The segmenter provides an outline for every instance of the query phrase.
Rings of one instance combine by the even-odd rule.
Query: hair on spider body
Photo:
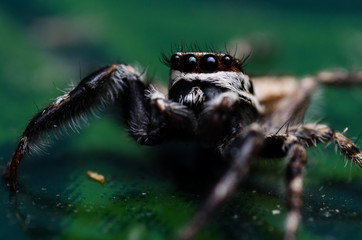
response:
[[[215,185],[205,203],[179,235],[179,239],[191,239],[211,216],[236,190],[237,183],[247,174],[251,161],[260,156],[269,158],[286,157],[286,203],[288,210],[285,227],[285,239],[290,240],[295,237],[301,214],[302,201],[303,173],[306,160],[305,147],[320,142],[334,142],[341,152],[351,161],[362,167],[362,153],[354,143],[340,133],[323,124],[301,124],[309,100],[318,84],[351,83],[362,84],[362,75],[357,74],[316,76],[304,78],[298,83],[295,78],[273,77],[257,78],[252,80],[244,73],[243,66],[245,59],[240,60],[227,53],[192,51],[184,51],[180,49],[165,62],[170,66],[168,89],[168,95],[161,93],[150,83],[143,80],[142,75],[129,65],[123,64],[115,64],[101,69],[84,78],[79,84],[56,100],[33,117],[23,133],[13,155],[4,172],[4,177],[8,179],[10,189],[14,191],[18,187],[17,176],[18,168],[23,157],[30,149],[38,146],[43,134],[58,129],[68,123],[70,128],[77,132],[78,126],[77,119],[87,121],[87,114],[98,107],[102,108],[111,103],[118,103],[130,134],[140,145],[153,145],[173,140],[193,140],[204,151],[216,156],[217,161],[227,160],[228,165]]]

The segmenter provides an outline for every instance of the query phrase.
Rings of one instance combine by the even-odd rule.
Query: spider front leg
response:
[[[17,186],[17,170],[22,159],[25,153],[36,147],[43,134],[55,131],[67,124],[75,131],[79,126],[79,120],[87,121],[87,112],[92,112],[95,107],[107,105],[108,103],[113,102],[122,97],[125,103],[128,107],[125,113],[127,119],[138,124],[140,128],[147,128],[147,116],[148,110],[144,94],[147,85],[140,80],[140,74],[135,71],[132,67],[122,64],[108,66],[91,74],[85,78],[74,88],[69,92],[57,98],[54,103],[43,109],[32,118],[25,130],[15,151],[11,160],[6,167],[3,176],[8,179],[10,188],[14,190]]]
[[[199,136],[199,139],[205,146],[212,147],[220,144],[220,136],[225,136],[232,137],[240,134],[239,130],[248,126],[258,118],[258,114],[254,107],[248,102],[241,98],[238,94],[227,91],[216,96],[211,100],[207,102],[205,108],[201,112],[199,116],[197,135]],[[226,143],[221,143],[221,149],[225,144]]]
[[[196,126],[196,118],[193,112],[186,106],[176,102],[166,99],[165,95],[158,91],[157,91],[152,85],[148,91],[147,97],[150,101],[152,109],[151,120],[151,124],[154,132],[163,127],[162,132],[165,138],[169,136],[189,136],[193,133]]]
[[[286,189],[287,205],[288,211],[285,223],[285,232],[284,239],[289,240],[294,239],[298,228],[301,216],[301,210],[303,203],[302,197],[303,191],[303,173],[304,167],[306,163],[306,150],[298,140],[297,138],[291,135],[287,135],[285,140],[284,147],[287,152],[286,182]]]
[[[232,195],[241,179],[248,171],[251,162],[258,154],[263,142],[263,134],[259,124],[252,124],[244,130],[242,134],[234,139],[226,147],[225,152],[225,157],[232,162],[229,168],[223,176],[218,182],[204,204],[194,217],[179,234],[178,238],[183,240],[190,239],[193,237],[211,216],[226,200],[226,199]]]

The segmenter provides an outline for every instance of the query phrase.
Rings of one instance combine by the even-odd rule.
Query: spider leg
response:
[[[303,185],[303,172],[306,161],[306,152],[305,148],[298,137],[297,137],[292,134],[277,134],[266,137],[261,152],[261,156],[270,158],[281,157],[287,157],[286,176],[286,194],[287,208],[288,210],[285,222],[285,228],[284,239],[289,240],[294,239],[297,231],[301,216],[301,208],[303,203],[302,199]]]
[[[362,167],[362,152],[351,140],[346,137],[341,133],[332,129],[326,125],[320,124],[307,124],[305,125],[297,126],[290,128],[289,132],[296,136],[305,146],[315,145],[319,142],[334,142],[338,148],[341,153],[345,155],[348,159],[356,164],[360,167]]]
[[[286,182],[286,188],[287,206],[288,210],[286,219],[285,224],[285,232],[284,239],[289,240],[294,239],[297,231],[301,216],[301,208],[303,204],[302,196],[303,192],[303,173],[304,167],[306,163],[306,150],[298,140],[297,138],[291,135],[287,135],[285,141],[284,147],[287,152]]]
[[[147,87],[140,79],[140,74],[135,71],[132,67],[121,64],[109,66],[101,69],[84,78],[80,83],[69,92],[57,98],[54,103],[45,108],[35,115],[30,121],[23,134],[11,160],[6,167],[3,176],[9,179],[9,187],[14,190],[17,186],[17,170],[22,159],[25,153],[34,148],[43,134],[52,131],[56,130],[68,123],[72,129],[77,129],[79,119],[86,121],[86,113],[92,112],[93,108],[99,106],[104,106],[113,101],[119,98],[121,94],[125,93],[124,99],[131,109],[127,114],[128,119],[140,122],[138,119],[143,118],[147,114],[144,96],[141,92]],[[130,97],[130,90],[135,90],[136,97]]]
[[[240,180],[248,171],[251,160],[257,156],[261,147],[263,139],[263,135],[260,126],[256,124],[251,124],[240,136],[236,138],[226,147],[225,151],[226,157],[232,158],[230,167],[216,185],[204,204],[194,217],[179,234],[178,239],[182,239],[184,240],[192,238],[211,216],[230,195],[235,191],[236,187]]]
[[[154,145],[160,142],[169,136],[189,135],[195,125],[195,116],[187,107],[179,103],[167,100],[165,96],[152,85],[147,85],[140,81],[128,81],[127,85],[121,99],[123,104],[122,109],[131,134],[139,144],[146,145]]]
[[[275,134],[266,137],[261,153],[261,156],[268,157],[282,157],[287,155],[288,162],[286,171],[287,179],[287,198],[288,212],[286,220],[286,230],[284,238],[287,240],[294,238],[300,221],[300,210],[302,206],[302,187],[303,183],[302,174],[304,166],[306,162],[305,147],[315,145],[319,142],[334,142],[339,149],[347,158],[362,168],[362,153],[355,144],[341,133],[336,131],[325,125],[321,124],[308,124],[305,125],[289,127],[288,134]]]
[[[362,71],[355,72],[353,73],[345,71],[320,71],[314,78],[320,83],[328,85],[349,86],[358,85],[362,84]]]
[[[311,97],[319,84],[325,85],[352,86],[356,85],[361,86],[362,84],[362,71],[354,73],[343,71],[323,71],[316,75],[302,78],[299,82],[297,78],[288,76],[280,77],[259,77],[253,78],[255,93],[259,101],[265,108],[263,115],[265,120],[265,124],[269,134],[274,134],[281,131],[286,131],[289,125],[294,125],[300,122],[303,118]]]
[[[204,108],[199,115],[197,133],[198,139],[204,146],[213,147],[220,144],[220,136],[230,135],[231,136],[237,136],[239,133],[239,129],[242,129],[248,126],[258,118],[258,114],[254,107],[252,107],[250,103],[241,98],[236,94],[232,92],[225,92],[216,96],[211,100],[206,103]],[[218,147],[222,149],[224,144]]]
[[[185,105],[166,99],[165,95],[158,91],[151,85],[147,95],[147,97],[149,100],[152,107],[152,111],[151,124],[152,133],[157,133],[157,135],[161,135],[160,133],[161,127],[164,135],[169,136],[169,135],[176,136],[187,136],[191,135],[194,130],[196,126],[196,118],[193,112]]]
[[[294,125],[300,122],[303,118],[308,106],[310,99],[314,92],[314,91],[318,84],[314,79],[309,77],[303,79],[299,82],[292,78],[286,79],[281,82],[286,82],[286,85],[289,86],[281,96],[279,96],[280,99],[273,101],[274,96],[269,96],[270,99],[265,99],[264,102],[267,106],[268,112],[265,112],[264,116],[265,120],[265,125],[271,135],[282,131],[286,131],[289,125]],[[268,104],[271,105],[268,109]],[[275,80],[276,82],[279,80]]]

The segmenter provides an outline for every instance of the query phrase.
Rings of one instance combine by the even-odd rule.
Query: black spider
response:
[[[285,239],[294,239],[300,219],[300,213],[302,205],[302,174],[306,160],[306,152],[305,148],[318,142],[334,142],[342,153],[350,160],[362,167],[362,153],[352,142],[340,133],[323,124],[300,124],[311,96],[318,83],[343,84],[362,83],[361,75],[356,74],[334,73],[324,72],[316,76],[298,80],[290,77],[273,77],[255,78],[252,82],[242,69],[242,61],[227,54],[206,52],[179,52],[171,56],[169,63],[171,69],[170,73],[167,97],[150,84],[143,80],[141,74],[130,66],[122,64],[112,65],[101,69],[89,75],[68,93],[57,98],[55,102],[35,115],[26,128],[15,152],[4,173],[12,190],[17,189],[17,169],[24,154],[36,146],[43,133],[51,131],[68,123],[76,129],[79,120],[87,120],[86,114],[99,105],[105,105],[111,102],[120,102],[122,112],[131,134],[139,144],[152,145],[172,139],[182,139],[196,141],[201,148],[213,153],[216,159],[225,159],[229,161],[229,166],[212,191],[205,203],[192,220],[181,232],[179,239],[190,239],[209,218],[212,213],[232,194],[241,178],[247,173],[251,161],[259,156],[268,157],[287,157],[286,180],[288,213],[286,218]]]

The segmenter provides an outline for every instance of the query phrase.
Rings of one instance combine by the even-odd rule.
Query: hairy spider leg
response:
[[[70,91],[62,96],[58,97],[52,104],[42,110],[33,117],[26,128],[15,151],[11,160],[6,167],[3,176],[9,179],[9,185],[12,190],[16,189],[17,185],[17,170],[24,154],[33,149],[37,148],[42,135],[60,129],[64,128],[68,125],[72,130],[77,132],[80,127],[79,120],[87,122],[87,112],[94,113],[95,108],[103,109],[109,104],[113,102],[119,103],[126,123],[130,129],[130,133],[135,139],[140,144],[152,145],[158,143],[171,134],[177,135],[178,133],[189,134],[192,128],[194,116],[186,107],[178,103],[168,100],[151,85],[142,81],[141,75],[128,65],[120,64],[115,64],[98,70],[86,77],[75,87]]]
[[[247,102],[240,98],[236,93],[229,91],[217,95],[213,100],[207,101],[204,108],[199,115],[197,134],[199,136],[199,140],[206,146],[211,147],[218,146],[219,150],[223,151],[224,145],[230,141],[223,141],[224,143],[220,145],[220,136],[224,136],[226,135],[231,138],[240,134],[240,130],[248,126],[258,119],[259,115],[251,103]]]
[[[341,71],[321,71],[315,76],[313,77],[315,78],[317,82],[328,85],[345,86],[361,85],[362,83],[362,71],[353,72]]]
[[[284,239],[289,240],[294,239],[299,223],[301,216],[300,210],[302,206],[302,173],[305,163],[305,147],[315,145],[319,142],[334,142],[341,153],[345,155],[348,159],[356,164],[360,167],[362,167],[362,153],[352,141],[339,132],[335,131],[326,125],[320,124],[308,124],[294,127],[288,132],[292,135],[286,135],[286,144],[289,149],[288,154],[287,177],[287,192],[288,212],[286,220],[285,234]],[[291,144],[288,143],[290,138],[294,139]]]
[[[288,135],[285,140],[284,146],[287,150],[286,184],[287,209],[288,210],[285,222],[285,227],[284,240],[291,240],[295,237],[299,224],[301,216],[301,210],[303,203],[303,172],[306,162],[306,150],[296,137]]]
[[[280,77],[257,77],[253,79],[256,95],[261,104],[265,106],[265,111],[263,115],[264,119],[264,126],[268,133],[269,134],[284,133],[288,131],[288,127],[298,124],[302,121],[310,100],[314,92],[318,85],[335,86],[362,86],[362,71],[353,73],[342,71],[324,71],[312,76],[306,77],[299,80],[296,78],[288,76]]]
[[[305,125],[293,126],[289,128],[287,134],[275,134],[267,136],[264,142],[263,148],[261,152],[261,156],[270,158],[287,156],[288,161],[286,171],[286,188],[287,190],[286,195],[288,211],[285,223],[285,232],[284,239],[289,240],[294,239],[301,217],[302,197],[302,188],[303,184],[302,173],[306,162],[305,153],[305,148],[323,142],[334,142],[342,154],[343,154],[350,160],[362,168],[362,153],[353,142],[341,133],[336,131],[325,125],[321,124],[307,124]]]
[[[293,135],[297,137],[302,144],[307,147],[312,145],[316,145],[319,142],[334,142],[338,148],[341,153],[345,155],[348,159],[356,164],[360,167],[362,167],[362,151],[349,139],[339,132],[334,130],[328,126],[323,124],[305,124],[307,125],[295,126],[290,128],[289,132]]]
[[[263,147],[262,155],[266,157],[281,157],[285,155],[285,150],[281,148],[283,143],[291,136],[296,136],[301,144],[305,147],[315,145],[319,142],[334,142],[342,153],[351,161],[362,167],[362,153],[353,142],[340,133],[335,131],[326,125],[318,124],[311,124],[294,126],[302,120],[311,97],[318,84],[344,86],[357,85],[362,84],[362,72],[353,73],[324,71],[314,76],[303,78],[296,88],[292,88],[285,93],[277,104],[269,108],[269,114],[265,118],[264,126],[271,135],[265,139],[266,144]],[[285,239],[294,239],[300,220],[300,210],[302,203],[302,177],[301,173],[305,163],[302,156],[304,151],[301,145],[296,145],[299,147],[293,147],[300,150],[293,150],[294,154],[300,155],[299,163],[294,164],[299,167],[300,176],[291,177],[292,167],[291,162],[294,157],[289,157],[289,162],[287,168],[287,199],[289,211],[285,222],[286,226]],[[291,77],[290,80],[286,79],[273,79],[273,81],[282,83],[296,81]],[[265,99],[266,104],[276,96],[271,95]],[[254,83],[258,83],[258,79],[254,79]],[[294,189],[297,185],[301,189]],[[280,136],[279,133],[286,133]],[[292,180],[293,178],[299,180]]]
[[[298,88],[294,89],[276,105],[265,123],[268,127],[268,132],[273,133],[286,132],[290,126],[297,124],[302,121],[312,95],[317,86],[317,82],[310,78],[305,78],[300,81]]]
[[[113,102],[128,88],[134,88],[139,89],[138,92],[145,88],[144,84],[140,80],[140,75],[132,68],[126,65],[121,64],[117,65],[112,65],[101,69],[84,78],[79,84],[70,91],[62,96],[58,97],[53,103],[39,112],[31,119],[24,132],[10,162],[8,164],[3,174],[4,177],[9,179],[9,185],[12,190],[16,189],[17,185],[17,170],[23,157],[29,150],[36,149],[43,134],[55,131],[67,125],[75,131],[79,128],[79,120],[87,122],[87,112],[94,112],[94,108],[101,108],[111,102]],[[134,116],[139,114],[139,112],[135,113],[136,110],[142,112],[140,109],[144,108],[142,95],[128,100],[128,105],[137,105],[137,107],[131,106],[128,114],[130,118],[135,118]]]
[[[149,89],[146,90],[146,97],[150,103],[151,108],[150,115],[150,121],[148,131],[139,131],[141,130],[130,121],[129,125],[131,132],[139,144],[154,145],[171,136],[176,137],[187,137],[191,135],[196,125],[196,118],[193,112],[189,110],[187,106],[181,104],[167,99],[165,95],[150,85]]]
[[[263,140],[263,135],[261,127],[257,124],[253,124],[246,128],[240,136],[234,139],[227,147],[225,156],[231,160],[231,164],[229,168],[223,176],[218,182],[204,204],[194,217],[181,231],[177,239],[183,240],[190,239],[193,237],[211,216],[230,196],[235,190],[242,177],[246,175],[249,169],[250,164],[253,159],[258,156],[259,151],[261,148]]]

